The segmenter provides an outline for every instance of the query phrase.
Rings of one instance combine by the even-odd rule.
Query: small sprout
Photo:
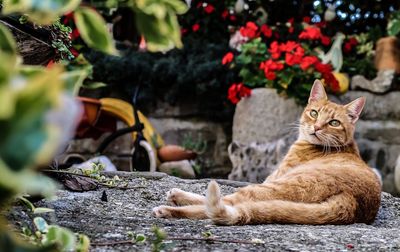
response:
[[[120,181],[121,180],[116,174],[113,178],[114,181]]]
[[[135,242],[139,244],[143,244],[147,239],[145,235],[143,234],[137,234],[135,238]]]
[[[128,231],[127,234],[129,239],[132,239],[132,241],[136,240],[134,239],[135,237],[134,233],[132,231]]]
[[[214,235],[210,232],[212,231],[205,231],[207,232],[202,232],[202,236],[205,238],[209,238],[213,236]]]
[[[32,230],[29,228],[25,226],[23,227],[22,228],[22,233],[26,236],[31,236],[32,234]]]

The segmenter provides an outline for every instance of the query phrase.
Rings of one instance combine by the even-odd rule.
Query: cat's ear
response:
[[[317,79],[318,80],[315,80],[311,90],[308,102],[309,103],[316,101],[323,100],[327,100],[328,98],[325,91],[324,87],[321,81]]]
[[[353,124],[358,120],[366,101],[365,97],[360,97],[344,106],[347,109],[349,117],[350,117],[351,123],[353,123]]]

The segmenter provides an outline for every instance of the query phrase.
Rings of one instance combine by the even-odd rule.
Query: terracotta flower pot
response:
[[[160,160],[160,161],[164,162],[175,161],[186,160],[190,160],[196,158],[197,154],[194,152],[189,150],[185,150],[183,147],[176,145],[166,145],[158,149],[158,156]]]

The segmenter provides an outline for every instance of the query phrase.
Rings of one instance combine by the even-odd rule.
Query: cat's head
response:
[[[355,125],[365,104],[365,98],[363,97],[357,99],[345,105],[340,105],[329,101],[324,89],[323,84],[318,80],[316,80],[313,85],[307,105],[301,117],[299,131],[299,139],[309,142],[316,145],[333,146],[343,146],[347,145],[353,141],[353,137]]]

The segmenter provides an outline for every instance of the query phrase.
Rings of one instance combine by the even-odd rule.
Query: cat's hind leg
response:
[[[167,192],[166,199],[167,203],[172,206],[177,206],[196,205],[204,205],[205,203],[205,197],[201,195],[189,192],[187,192],[177,188],[174,188]]]
[[[163,206],[154,207],[152,212],[155,217],[160,218],[178,218],[199,219],[204,219],[208,218],[206,213],[206,209],[205,205],[193,205],[177,207],[169,206],[165,206],[161,205]]]
[[[353,196],[343,193],[331,196],[321,203],[310,203],[281,200],[251,201],[245,203],[241,203],[233,205],[228,205],[222,200],[218,184],[214,180],[209,184],[207,192],[206,211],[207,215],[214,223],[222,225],[266,224],[271,223],[300,224],[318,225],[323,224],[348,224],[356,222],[356,202]]]

